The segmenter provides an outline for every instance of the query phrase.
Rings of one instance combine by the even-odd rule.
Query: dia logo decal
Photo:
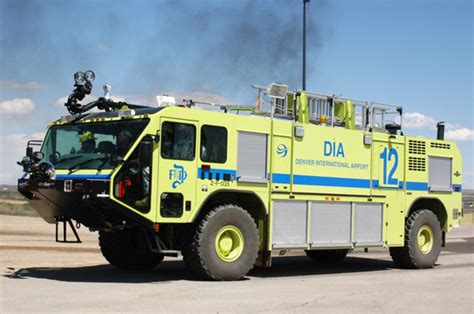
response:
[[[287,146],[283,144],[279,144],[277,148],[277,153],[281,158],[282,156],[282,158],[287,156],[288,151],[288,147]]]
[[[174,165],[174,169],[170,169],[169,172],[169,179],[174,181],[172,184],[172,188],[174,189],[178,188],[176,187],[181,184],[185,181],[187,177],[187,173],[184,168],[185,167],[175,164]]]

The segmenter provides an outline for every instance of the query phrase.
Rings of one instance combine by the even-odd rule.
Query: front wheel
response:
[[[151,251],[146,245],[144,237],[147,235],[137,229],[125,229],[125,230],[109,232],[110,231],[99,231],[99,244],[103,255],[110,264],[118,268],[129,270],[148,270],[153,268],[159,264],[163,259],[163,255],[151,252]]]
[[[442,233],[440,223],[436,216],[432,211],[426,210],[415,210],[407,219],[405,227],[405,243],[404,247],[398,247],[390,248],[390,253],[393,260],[397,265],[403,268],[430,268],[434,266],[438,258],[441,251],[442,239]]]
[[[254,265],[257,257],[259,242],[258,230],[254,220],[247,211],[236,205],[226,205],[217,207],[209,212],[198,224],[191,234],[183,248],[183,252],[184,261],[189,270],[200,278],[218,280],[235,280],[241,278],[247,274]]]

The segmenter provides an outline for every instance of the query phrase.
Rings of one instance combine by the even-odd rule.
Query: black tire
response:
[[[442,239],[442,233],[440,223],[436,215],[430,210],[423,209],[421,210],[417,210],[410,214],[406,222],[405,229],[405,243],[404,247],[396,247],[390,248],[390,254],[396,265],[402,268],[416,268],[420,269],[427,268],[432,268],[435,264],[441,251]],[[432,238],[433,244],[430,250],[423,253],[419,247],[418,242],[418,234],[423,227],[426,231],[426,226],[430,228],[432,232]]]
[[[133,270],[148,270],[154,268],[163,260],[162,254],[152,253],[146,245],[144,237],[148,235],[137,229],[124,229],[126,230],[112,232],[104,231],[99,231],[99,244],[103,255],[110,264],[120,269]]]
[[[253,267],[257,258],[259,243],[259,234],[254,220],[247,211],[238,206],[229,204],[217,207],[210,211],[197,225],[191,232],[183,248],[182,254],[187,267],[193,274],[202,279],[210,280],[236,280],[241,278],[247,274]],[[242,249],[241,253],[236,255],[236,259],[231,261],[226,261],[219,257],[217,250],[216,238],[223,229],[230,226],[239,230],[243,239]]]
[[[327,263],[336,262],[344,259],[349,252],[349,250],[347,249],[333,249],[329,250],[306,250],[305,252],[306,254],[312,261],[320,263]]]

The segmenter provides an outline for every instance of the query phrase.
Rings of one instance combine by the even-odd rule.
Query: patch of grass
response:
[[[29,203],[21,204],[4,203],[0,203],[0,214],[9,215],[23,216],[38,217],[37,213],[32,207]]]
[[[19,192],[15,190],[11,190],[5,191],[0,190],[0,199],[4,199],[19,200],[25,200],[25,199]]]
[[[24,196],[19,193],[16,186],[0,185],[0,214],[8,215],[23,216],[38,217],[37,212],[33,209],[31,205]]]

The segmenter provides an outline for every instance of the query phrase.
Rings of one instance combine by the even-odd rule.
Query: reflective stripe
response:
[[[293,183],[296,184],[305,185],[328,186],[344,187],[361,188],[370,188],[370,180],[364,179],[345,178],[333,177],[312,176],[300,175],[293,175]]]
[[[370,188],[370,180],[364,179],[345,178],[333,177],[312,176],[300,175],[293,175],[293,184],[304,185],[322,186],[339,187],[362,188]],[[428,183],[424,182],[412,182],[408,181],[406,184],[406,190],[419,191],[428,191]],[[278,184],[290,184],[290,175],[288,174],[276,173],[272,175],[272,182]],[[372,180],[372,184],[374,188],[387,189],[403,189],[403,181],[400,181],[398,187],[379,187],[379,180]],[[462,185],[453,185],[453,192],[462,192]]]

